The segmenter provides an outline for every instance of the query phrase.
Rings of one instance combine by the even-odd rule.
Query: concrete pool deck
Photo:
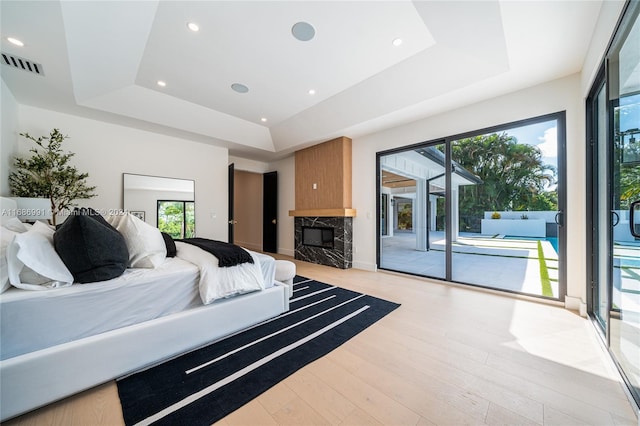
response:
[[[538,296],[543,296],[543,278],[541,274],[541,262],[543,262],[548,274],[547,296],[557,298],[559,293],[558,286],[558,256],[550,241],[531,239],[506,239],[476,234],[461,235],[453,245],[453,281],[474,284],[492,288],[513,291]],[[445,278],[445,241],[443,232],[430,232],[430,251],[416,251],[415,234],[408,232],[400,232],[391,237],[383,237],[381,251],[381,268],[438,278]],[[541,260],[537,250],[539,240],[543,255]]]

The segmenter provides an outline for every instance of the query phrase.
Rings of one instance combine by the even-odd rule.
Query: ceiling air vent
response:
[[[39,64],[17,56],[4,53],[1,53],[2,59],[2,64],[6,65],[39,75],[44,75],[43,67]]]

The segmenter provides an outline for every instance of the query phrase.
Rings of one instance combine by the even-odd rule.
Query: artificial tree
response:
[[[10,174],[9,179],[10,188],[13,195],[19,197],[40,197],[47,198],[51,201],[52,225],[56,225],[56,214],[76,205],[73,200],[82,199],[88,199],[94,197],[95,186],[88,186],[86,182],[89,173],[80,173],[76,167],[69,164],[70,160],[76,154],[63,151],[61,145],[68,136],[64,135],[57,129],[53,129],[48,137],[43,135],[37,139],[26,133],[19,134],[34,143],[38,146],[29,150],[33,154],[28,158],[16,158],[14,162],[15,171]]]

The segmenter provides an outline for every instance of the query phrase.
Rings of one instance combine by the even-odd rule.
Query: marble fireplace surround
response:
[[[328,266],[344,269],[352,268],[353,255],[352,251],[353,231],[353,217],[341,216],[326,217],[314,216],[295,216],[295,259]],[[333,248],[312,246],[303,244],[302,231],[303,227],[333,228],[334,232]]]

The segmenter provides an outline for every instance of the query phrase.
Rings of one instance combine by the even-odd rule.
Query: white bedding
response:
[[[197,265],[200,270],[199,287],[200,296],[204,304],[209,304],[216,300],[254,291],[264,290],[266,281],[272,285],[275,274],[275,265],[273,275],[267,275],[267,280],[263,276],[261,263],[267,264],[271,263],[276,264],[270,256],[262,255],[246,250],[252,256],[254,263],[244,263],[230,267],[219,267],[217,258],[196,246],[176,240],[177,255],[176,256]]]
[[[273,286],[275,273],[275,260],[270,256],[250,251],[255,264],[245,264],[227,268],[218,267],[216,258],[196,247],[185,243],[176,242],[178,253],[177,258],[169,258],[155,269],[129,268],[122,276],[108,281],[85,284],[75,284],[69,287],[44,291],[29,291],[13,288],[0,295],[0,361],[45,348],[139,323],[203,305],[202,286],[209,301]]]

